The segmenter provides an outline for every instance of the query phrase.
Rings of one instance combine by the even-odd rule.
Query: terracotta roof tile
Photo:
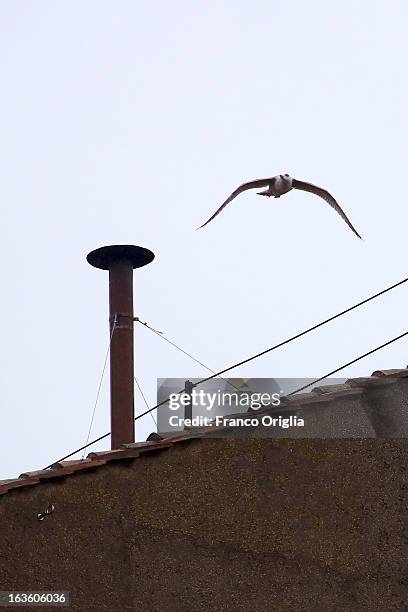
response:
[[[180,443],[196,439],[199,439],[205,436],[205,430],[200,432],[200,428],[195,428],[191,427],[191,428],[186,429],[182,432],[178,431],[174,432],[164,432],[158,433],[154,432],[148,436],[148,440],[160,440],[167,441],[172,444]]]
[[[35,478],[39,480],[46,480],[54,478],[61,478],[83,470],[92,469],[99,467],[105,464],[106,462],[102,460],[92,460],[86,459],[84,460],[72,461],[70,466],[53,469],[34,471],[21,474],[19,478],[30,479]]]
[[[90,463],[90,459],[86,458],[88,459],[74,460],[68,460],[57,462],[52,465],[52,469],[59,469],[72,467],[76,467],[79,463],[84,464],[88,464]]]
[[[318,393],[314,392],[308,392],[304,393],[301,393],[293,395],[287,398],[289,400],[288,407],[291,406],[291,407],[299,405],[306,406],[311,404],[315,404],[319,403],[322,404],[327,403],[332,400],[328,396],[328,394],[323,394],[319,395]]]
[[[93,452],[87,456],[93,460],[102,459],[107,462],[124,459],[134,459],[143,454],[154,452],[159,452],[171,446],[170,442],[167,444],[151,442],[140,443],[123,445],[122,448],[108,451]]]
[[[10,490],[16,489],[20,487],[36,485],[40,482],[37,478],[28,478],[22,479],[21,478],[13,480],[1,481],[6,484],[0,484],[0,495],[7,493]]]
[[[336,393],[340,393],[342,394],[351,392],[355,394],[357,390],[349,388],[347,384],[343,383],[341,384],[331,385],[327,385],[315,387],[312,390],[313,393],[324,394],[330,393],[331,394]]]
[[[383,386],[394,384],[396,380],[396,377],[374,377],[365,377],[355,378],[347,380],[347,384],[353,387],[359,387],[363,389],[370,387]]]
[[[404,369],[399,369],[379,370],[375,371],[372,375],[374,378],[374,376],[378,377],[382,377],[401,378],[408,377],[408,369],[406,368]]]
[[[188,443],[214,434],[222,430],[233,428],[221,426],[212,428],[192,428],[188,430],[175,432],[151,433],[146,441],[123,445],[120,449],[95,452],[91,452],[86,459],[78,460],[62,461],[54,463],[50,469],[25,472],[17,479],[0,480],[0,495],[21,487],[36,485],[46,480],[65,477],[80,472],[101,467],[113,461],[137,459],[140,455],[161,452],[177,444]],[[355,397],[364,392],[366,387],[373,385],[391,384],[396,382],[396,379],[408,377],[408,369],[394,369],[390,370],[377,370],[369,377],[353,378],[340,385],[324,385],[315,387],[311,392],[298,394],[288,397],[281,397],[281,406],[268,406],[261,410],[250,413],[255,416],[270,412],[289,411],[299,411],[312,405],[321,405],[322,407],[335,400]],[[233,417],[241,415],[227,415]]]

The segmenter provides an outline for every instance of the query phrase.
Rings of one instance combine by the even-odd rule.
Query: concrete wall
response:
[[[66,590],[71,592],[71,610],[88,612],[157,611],[191,612],[204,610],[241,612],[355,611],[405,610],[408,602],[408,444],[406,440],[362,439],[195,440],[156,454],[109,464],[93,471],[10,492],[0,498],[1,589]],[[56,511],[40,523],[36,515],[53,502]]]

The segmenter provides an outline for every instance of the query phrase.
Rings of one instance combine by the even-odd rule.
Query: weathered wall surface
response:
[[[407,610],[408,592],[408,441],[402,440],[360,439],[195,440],[151,456],[109,464],[93,471],[9,492],[0,498],[1,590],[70,590],[71,610],[87,612],[156,611],[192,612],[202,610],[245,612],[321,611],[327,612]],[[40,523],[36,515],[53,502],[56,511]]]

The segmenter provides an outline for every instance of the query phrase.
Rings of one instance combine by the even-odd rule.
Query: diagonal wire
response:
[[[407,331],[388,341],[361,355],[349,362],[317,379],[311,383],[300,388],[290,393],[290,395],[297,393],[319,381],[323,380],[351,365],[391,344],[408,335],[408,331]],[[150,412],[157,409],[165,404],[170,400],[167,398],[156,405],[133,419],[138,420]],[[63,461],[87,447],[80,447],[57,461],[58,462]],[[107,433],[92,441],[90,444],[93,444],[109,436],[110,432]],[[194,385],[196,386],[207,381],[204,378]],[[55,462],[43,468],[45,470],[51,468]],[[179,392],[182,393],[184,389]]]
[[[349,362],[336,369],[313,381],[313,382],[303,386],[296,390],[289,393],[288,396],[290,396],[303,390],[335,374],[349,366],[366,357],[385,347],[402,338],[408,335],[408,330],[400,335],[389,341],[371,350]]]
[[[313,331],[338,318],[369,302],[399,286],[407,282],[408,280],[408,276],[402,280],[371,296],[338,313],[311,327],[261,352],[228,367],[214,375],[202,380],[201,382],[206,382],[231,370],[249,362],[277,349]]]
[[[136,377],[134,375],[134,379],[141,395],[147,408],[149,409],[149,405],[144,394],[138,381]],[[157,430],[157,422],[153,414],[153,412],[150,412],[150,414],[155,424]]]
[[[203,383],[237,367],[275,350],[313,331],[351,311],[369,302],[403,284],[408,281],[408,276],[400,281],[382,290],[344,310],[297,334],[261,352],[220,371],[205,379],[194,385]],[[150,411],[154,410],[168,402],[168,398],[152,408],[138,416],[137,418],[141,418]],[[87,445],[76,450],[61,459],[61,461],[79,452],[90,445]],[[109,436],[110,432],[92,441],[90,444],[93,444]],[[391,343],[399,339],[399,337],[391,341]],[[43,469],[48,469],[51,465]],[[184,392],[181,389],[180,393]]]
[[[138,322],[147,328],[151,330],[157,334],[162,334],[164,333],[160,331],[155,329],[149,325],[145,322],[141,321],[139,317],[135,317],[132,319],[136,322]]]
[[[178,350],[200,365],[213,374],[216,374],[216,372],[201,361],[189,353],[174,342],[169,339],[165,336],[163,332],[156,330],[146,323],[142,321],[137,317],[133,320],[140,323],[155,333],[159,337],[164,340]],[[237,386],[224,377],[220,376],[220,378],[226,382],[231,386],[240,392],[243,390]]]
[[[325,379],[334,374],[370,355],[387,346],[408,335],[408,330],[400,335],[377,347],[363,354],[349,362],[330,372],[310,383],[294,391],[289,394],[290,395],[297,393],[310,386],[320,381]],[[169,397],[155,406],[151,410],[156,409],[165,404],[169,399]],[[207,381],[209,379],[202,379],[193,386],[197,386]],[[146,415],[149,412],[147,411],[137,416],[135,420],[139,419]],[[180,391],[181,394],[184,390]]]
[[[108,358],[110,350],[113,334],[115,330],[117,322],[117,313],[115,313],[114,321],[113,322],[112,329],[107,349],[106,353],[102,372],[97,392],[92,414],[91,421],[89,427],[83,454],[81,459],[84,459],[89,440],[90,435],[94,420],[96,410],[100,394],[102,384],[106,368]]]

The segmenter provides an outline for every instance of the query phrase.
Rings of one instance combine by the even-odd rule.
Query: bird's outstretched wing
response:
[[[262,187],[270,184],[272,180],[271,178],[266,178],[264,179],[258,179],[248,182],[242,184],[234,191],[231,194],[224,202],[208,220],[201,226],[196,229],[200,229],[206,225],[212,220],[221,212],[223,208],[242,192],[249,189]]]
[[[313,193],[318,196],[324,199],[343,219],[357,236],[362,239],[340,206],[333,197],[328,191],[324,189],[309,183],[293,179],[292,186],[293,188]]]

